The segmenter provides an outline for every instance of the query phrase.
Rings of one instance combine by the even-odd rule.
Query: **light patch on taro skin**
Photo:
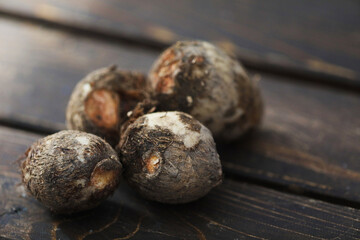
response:
[[[30,176],[29,172],[25,172],[24,177],[24,181],[27,182],[28,182],[31,176]]]
[[[210,144],[214,143],[214,139],[213,138],[212,133],[207,127],[203,126],[202,125],[200,132],[201,136],[201,140],[206,143]]]
[[[47,139],[44,143],[44,145],[50,148],[51,148],[52,143],[53,145],[53,140],[51,138],[47,138]],[[32,151],[29,151],[29,155],[31,152]]]
[[[190,130],[186,126],[181,120],[179,115],[184,113],[176,112],[156,112],[158,113],[147,114],[145,124],[147,124],[150,129],[156,129],[157,126],[166,129],[170,130],[174,135],[181,137],[186,148],[191,148],[199,143],[201,136],[199,132]]]
[[[81,144],[74,149],[77,149],[77,158],[80,162],[84,163],[86,159],[85,158],[84,152],[87,146],[89,146],[90,142],[90,139],[86,136],[79,136],[75,138],[76,142],[80,143],[78,144]]]
[[[78,154],[77,158],[80,162],[84,163],[85,161],[85,159],[83,155],[82,154]]]
[[[234,70],[242,75],[246,75],[246,73],[244,69],[237,61],[232,59],[226,52],[210,43],[206,42],[201,42],[202,47],[204,48],[208,58],[216,67],[218,69],[227,69],[230,67],[228,66],[233,66]],[[236,63],[235,64],[231,64],[234,63]]]
[[[91,85],[88,83],[86,84],[84,84],[82,91],[83,95],[86,96],[89,94],[92,89]]]
[[[75,185],[83,187],[86,185],[87,180],[85,179],[78,179],[77,181],[76,179]]]
[[[89,145],[90,141],[88,138],[89,137],[83,136],[78,136],[80,137],[76,137],[76,141],[83,145],[87,145],[85,146]]]

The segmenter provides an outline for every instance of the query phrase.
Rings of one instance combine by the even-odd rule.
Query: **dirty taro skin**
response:
[[[191,202],[206,195],[212,188],[218,185],[222,182],[222,169],[220,161],[211,132],[207,128],[194,118],[187,114],[179,112],[157,112],[155,113],[147,114],[139,118],[127,128],[121,139],[117,148],[125,169],[124,176],[130,185],[144,197],[148,199],[164,203],[174,204]]]
[[[122,166],[116,153],[109,144],[99,137],[94,135],[78,131],[69,130],[65,130],[36,141],[28,150],[26,154],[26,158],[21,164],[22,180],[28,191],[38,200],[52,211],[61,214],[68,214],[85,210],[95,207],[103,200],[113,193],[119,183],[122,170]]]
[[[163,52],[153,65],[148,76],[148,85],[153,98],[159,101],[158,111],[170,111],[174,110],[188,113],[197,119],[210,129],[217,140],[234,140],[248,130],[256,126],[260,123],[263,112],[263,105],[261,95],[257,84],[250,79],[244,69],[237,60],[231,57],[215,46],[205,41],[180,41],[175,44]]]
[[[69,101],[66,112],[67,128],[73,130],[79,130],[95,134],[103,138],[113,146],[117,144],[119,140],[119,129],[128,111],[131,111],[136,105],[140,101],[144,98],[145,77],[141,73],[117,70],[115,66],[99,69],[91,73],[78,83],[74,89]]]

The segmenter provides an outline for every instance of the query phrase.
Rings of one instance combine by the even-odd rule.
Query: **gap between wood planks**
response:
[[[310,198],[337,205],[351,207],[351,208],[360,209],[360,202],[358,202],[338,197],[330,196],[316,192],[297,186],[287,185],[283,184],[255,178],[242,176],[236,173],[233,173],[231,168],[225,168],[225,176],[233,180],[244,182],[255,185],[272,189],[281,192],[299,196],[304,196]]]
[[[350,200],[343,198],[331,196],[315,192],[298,186],[288,185],[278,183],[266,180],[263,180],[251,177],[242,176],[238,174],[233,172],[231,168],[224,167],[224,174],[227,178],[238,181],[252,184],[254,185],[268,188],[282,192],[298,196],[303,196],[317,200],[341,206],[352,207],[350,208],[360,209],[360,202]],[[4,126],[33,133],[49,135],[62,130],[65,129],[65,126],[44,123],[44,126],[37,125],[35,122],[32,122],[25,119],[23,120],[16,120],[9,118],[0,118],[0,126]]]
[[[120,43],[136,46],[155,51],[162,51],[170,45],[149,38],[143,37],[140,38],[124,34],[112,33],[109,31],[103,31],[100,29],[89,29],[85,27],[71,25],[44,19],[29,15],[13,11],[0,9],[0,16],[14,20],[21,21],[27,21],[49,27],[58,29],[75,35],[79,35],[94,39],[111,42]],[[260,59],[242,56],[238,56],[238,58],[246,68],[264,73],[287,77],[295,81],[305,81],[313,84],[331,87],[337,89],[341,89],[358,93],[360,92],[360,85],[354,81],[346,78],[330,74],[322,73],[290,66],[284,66],[280,64],[269,63]]]

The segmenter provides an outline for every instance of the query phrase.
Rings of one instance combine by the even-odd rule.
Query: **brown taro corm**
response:
[[[83,131],[95,134],[103,138],[113,146],[117,144],[119,140],[119,130],[126,114],[134,108],[138,102],[142,101],[144,97],[145,76],[141,73],[117,70],[115,66],[99,69],[92,72],[79,82],[74,89],[68,104],[66,113],[67,127],[69,129]]]
[[[119,160],[117,153],[113,150],[111,146],[102,139],[92,134],[70,130],[66,130],[46,137],[34,143],[29,149],[26,154],[26,159],[21,163],[22,180],[28,191],[38,200],[53,212],[63,214],[67,214],[89,209],[94,207],[114,192],[119,183],[122,171],[122,165]]]
[[[130,124],[121,137],[120,143],[117,147],[122,162],[124,166],[124,177],[132,187],[144,197],[148,199],[164,203],[174,204],[191,202],[206,195],[212,188],[218,185],[222,182],[222,169],[221,164],[211,132],[203,125],[191,116],[181,112],[157,112],[140,116],[134,123]]]
[[[250,79],[244,69],[237,60],[231,57],[221,50],[208,42],[200,41],[180,41],[173,45],[163,52],[154,64],[149,73],[147,83],[153,99],[159,102],[156,110],[163,111],[182,111],[188,113],[197,119],[210,129],[216,139],[225,140],[234,140],[250,129],[256,127],[260,123],[263,112],[263,105],[261,95],[258,87],[256,83]]]

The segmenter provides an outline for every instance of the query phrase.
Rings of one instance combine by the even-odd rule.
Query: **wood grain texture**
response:
[[[242,0],[238,1],[189,1],[166,1],[162,0],[148,1],[124,1],[108,0],[104,1],[88,0],[73,1],[69,0],[58,1],[52,0],[34,0],[28,1],[14,0],[10,1],[2,0],[0,4],[0,11],[23,15],[50,22],[54,22],[111,35],[116,35],[132,39],[142,39],[149,42],[158,42],[161,46],[170,44],[179,39],[204,39],[218,42],[230,51],[235,52],[250,66],[270,71],[280,66],[293,69],[298,75],[307,70],[326,74],[324,81],[331,81],[331,76],[338,76],[335,81],[341,81],[347,85],[360,86],[360,34],[358,26],[360,19],[360,6],[356,1],[324,0],[314,2],[309,0],[299,2],[295,0],[255,1]]]
[[[269,181],[301,188],[300,191],[308,190],[314,192],[322,193],[336,197],[360,202],[360,192],[358,191],[360,182],[360,96],[311,86],[280,81],[282,79],[272,76],[263,76],[260,84],[264,94],[266,107],[263,125],[257,131],[230,145],[222,145],[219,149],[226,169],[235,174],[253,178],[259,178]],[[257,78],[261,78],[260,74],[256,76]]]
[[[282,193],[258,186],[225,180],[224,184],[218,187],[201,200],[186,205],[164,205],[143,200],[124,184],[116,192],[111,198],[93,210],[71,216],[57,216],[52,214],[39,203],[24,191],[23,187],[20,183],[20,174],[15,162],[31,143],[42,136],[8,128],[0,127],[0,237],[11,239],[180,239],[326,239],[356,239],[360,234],[360,210],[338,206],[302,197]]]
[[[251,136],[229,146],[222,146],[218,143],[221,155],[226,171],[241,177],[251,177],[292,187],[296,186],[306,190],[352,201],[360,202],[360,149],[358,144],[360,140],[359,126],[360,112],[360,99],[359,95],[292,82],[272,76],[253,73],[253,77],[259,79],[265,100],[266,110],[263,126]],[[95,68],[116,63],[122,68],[130,68],[147,69],[155,58],[157,53],[121,45],[108,45],[100,41],[90,40],[73,35],[14,22],[0,21],[0,38],[6,40],[7,47],[1,48],[0,63],[4,68],[0,73],[0,83],[7,88],[0,88],[0,118],[21,124],[31,125],[35,128],[42,125],[54,131],[64,128],[65,107],[73,87],[80,78]]]

